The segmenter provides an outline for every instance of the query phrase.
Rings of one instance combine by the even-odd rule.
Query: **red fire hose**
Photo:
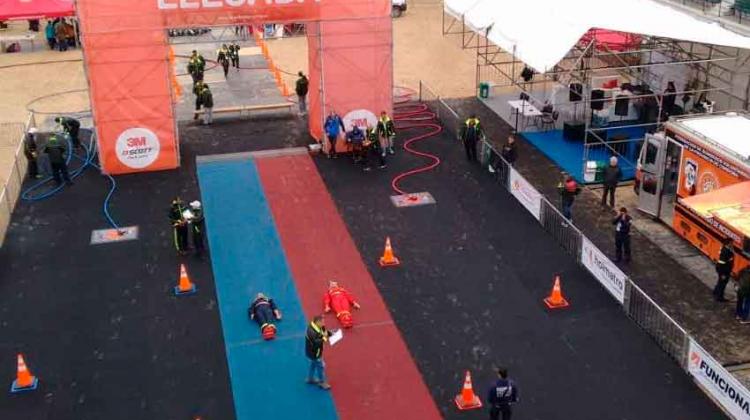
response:
[[[399,182],[405,178],[420,173],[432,170],[439,165],[441,161],[437,156],[416,150],[411,147],[412,143],[432,137],[441,133],[443,129],[436,121],[436,114],[430,111],[426,104],[414,103],[409,103],[416,92],[414,90],[406,88],[399,88],[400,92],[396,95],[396,99],[394,109],[394,121],[395,127],[399,130],[408,130],[420,128],[429,128],[430,130],[421,134],[409,138],[404,142],[403,147],[406,151],[415,155],[427,158],[431,160],[430,164],[399,174],[393,179],[391,184],[393,189],[397,194],[404,195],[409,194],[398,187]]]

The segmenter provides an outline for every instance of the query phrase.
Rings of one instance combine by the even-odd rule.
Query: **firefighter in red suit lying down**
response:
[[[257,322],[261,330],[262,337],[266,340],[270,340],[274,338],[276,333],[276,327],[273,322],[275,321],[281,320],[281,312],[277,307],[274,301],[266,296],[262,293],[258,293],[256,297],[252,302],[248,310],[249,317]]]
[[[353,325],[353,319],[350,311],[352,307],[355,309],[360,309],[360,306],[352,294],[342,287],[335,281],[329,281],[329,287],[324,296],[324,312],[329,313],[332,309],[343,328],[351,328]]]

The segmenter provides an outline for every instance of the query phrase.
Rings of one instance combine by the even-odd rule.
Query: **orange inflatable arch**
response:
[[[77,6],[92,108],[103,172],[115,174],[172,169],[180,164],[178,133],[172,99],[173,91],[170,80],[170,49],[167,33],[169,28],[245,25],[259,25],[263,23],[307,23],[310,88],[308,96],[310,133],[320,140],[324,117],[333,108],[349,122],[375,124],[376,116],[381,110],[392,111],[393,74],[392,69],[392,26],[389,0],[129,0],[125,2],[106,0],[77,0]]]

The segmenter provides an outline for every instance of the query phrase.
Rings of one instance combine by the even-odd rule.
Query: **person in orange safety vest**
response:
[[[353,319],[351,313],[351,308],[360,309],[360,305],[352,294],[342,287],[335,281],[329,281],[329,286],[328,290],[324,296],[324,312],[329,313],[332,309],[343,328],[351,328],[353,325]]]

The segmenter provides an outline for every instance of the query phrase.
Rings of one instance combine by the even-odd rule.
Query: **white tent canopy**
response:
[[[515,57],[538,71],[545,72],[553,68],[588,31],[594,28],[730,47],[750,49],[750,37],[746,37],[726,29],[715,23],[710,23],[651,0],[534,0],[512,1],[488,0],[445,0],[444,6],[445,12],[463,21],[470,28],[487,36],[488,40],[509,52],[515,51]]]

